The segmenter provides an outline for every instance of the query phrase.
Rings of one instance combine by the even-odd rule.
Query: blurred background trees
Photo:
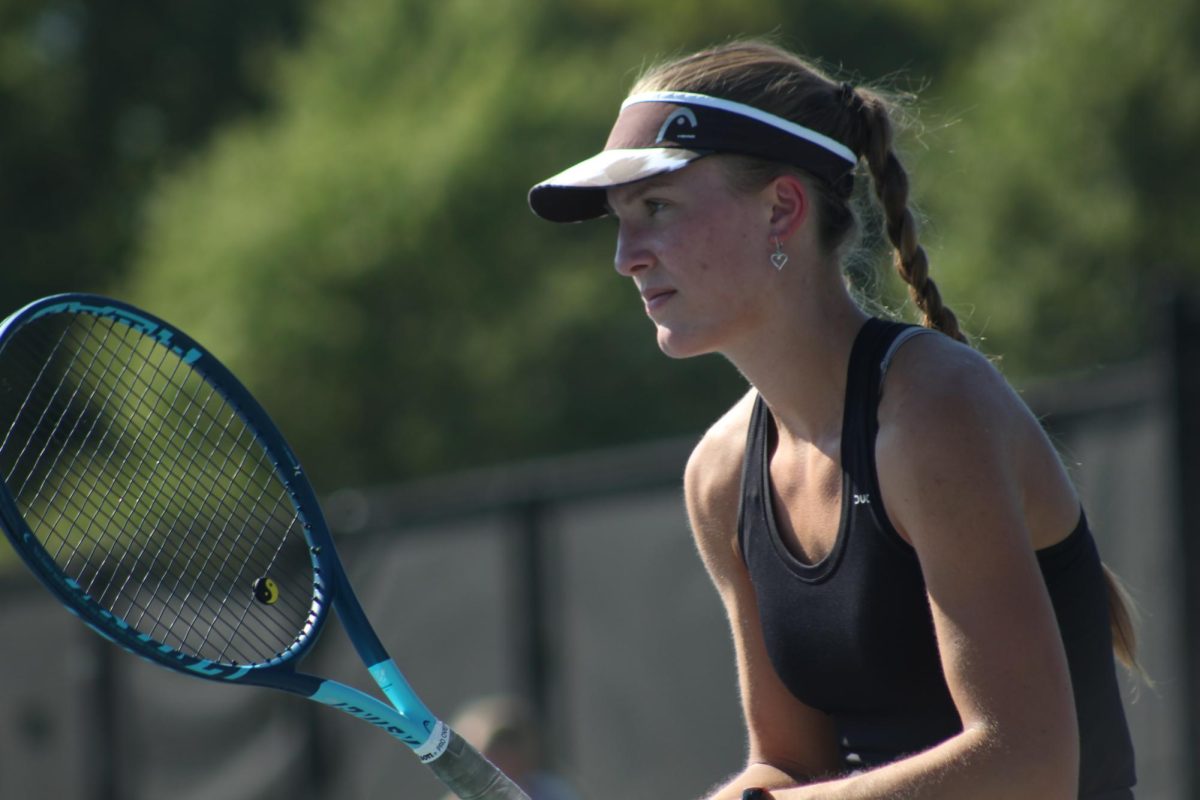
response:
[[[905,146],[937,278],[948,300],[1018,381],[1133,358],[1154,341],[1162,293],[1200,281],[1200,239],[1190,231],[1200,200],[1193,186],[1200,171],[1200,7],[1192,0],[1163,0],[1135,15],[1128,0],[980,0],[952,5],[930,0],[869,0],[844,6],[800,0],[576,0],[280,0],[155,3],[0,1],[0,299],[5,311],[44,293],[85,289],[130,299],[178,323],[224,359],[266,403],[323,489],[698,431],[744,389],[737,374],[717,357],[675,363],[660,355],[632,288],[611,273],[613,225],[554,226],[531,217],[523,198],[530,184],[599,148],[624,93],[643,64],[734,36],[771,33],[846,77],[919,94]],[[893,280],[877,288],[884,300],[897,296]]]

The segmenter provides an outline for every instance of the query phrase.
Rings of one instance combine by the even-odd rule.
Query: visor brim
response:
[[[530,190],[528,199],[530,207],[539,217],[554,222],[577,222],[601,217],[608,213],[606,191],[611,188],[636,182],[654,176],[679,170],[707,153],[677,148],[608,149],[536,185]]]

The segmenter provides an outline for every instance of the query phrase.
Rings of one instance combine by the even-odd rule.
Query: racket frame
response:
[[[7,489],[0,490],[0,522],[18,554],[39,580],[68,609],[99,634],[126,650],[163,667],[207,680],[268,687],[299,694],[373,724],[408,745],[425,764],[436,760],[447,748],[454,733],[425,707],[387,652],[367,618],[347,579],[316,495],[298,459],[264,409],[239,380],[218,359],[179,329],[136,307],[114,299],[83,293],[69,293],[42,298],[16,311],[0,323],[0,351],[16,330],[52,313],[88,314],[120,322],[169,350],[204,378],[229,404],[273,460],[276,474],[291,498],[302,524],[314,570],[314,588],[310,616],[294,643],[274,658],[258,664],[222,663],[180,652],[139,632],[103,606],[63,572],[27,524]],[[296,665],[314,646],[332,606],[365,666],[392,706],[369,694],[339,682],[295,671]]]

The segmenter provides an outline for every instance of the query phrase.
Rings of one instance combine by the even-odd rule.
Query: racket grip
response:
[[[451,729],[449,742],[443,754],[428,764],[438,778],[462,800],[530,800],[525,792],[473,747]]]

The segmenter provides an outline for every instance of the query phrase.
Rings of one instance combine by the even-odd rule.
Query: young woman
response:
[[[564,223],[613,214],[619,222],[615,270],[635,283],[664,352],[675,357],[721,352],[747,377],[753,389],[706,432],[685,469],[687,507],[700,552],[723,601],[732,627],[749,743],[748,765],[711,796],[779,798],[1021,798],[1132,799],[1133,755],[1115,673],[1112,643],[1129,648],[1128,619],[1098,555],[1075,491],[1039,424],[985,357],[970,349],[932,280],[907,202],[907,177],[894,152],[888,107],[877,94],[832,81],[795,55],[758,41],[714,48],[656,68],[641,79],[623,106],[604,152],[532,188],[529,202],[539,216]],[[859,164],[869,171],[900,272],[924,318],[924,328],[870,317],[851,298],[839,268],[858,224],[850,201]]]

